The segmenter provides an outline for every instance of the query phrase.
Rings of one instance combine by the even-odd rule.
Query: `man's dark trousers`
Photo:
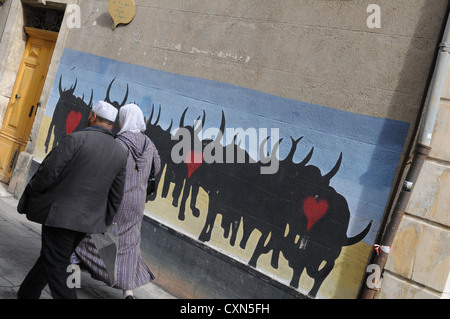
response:
[[[41,234],[42,242],[41,254],[37,261],[24,280],[19,289],[18,294],[18,299],[36,299],[40,298],[41,292],[48,283],[52,295],[54,299],[77,299],[76,288],[69,288],[67,282],[68,277],[72,274],[67,272],[67,268],[70,264],[70,257],[73,252],[80,241],[84,238],[86,234],[71,230],[61,228],[51,227],[43,225]]]

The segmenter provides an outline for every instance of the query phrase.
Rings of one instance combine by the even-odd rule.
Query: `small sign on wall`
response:
[[[109,12],[114,22],[114,29],[120,24],[126,24],[130,23],[133,19],[135,15],[136,10],[135,9],[135,5],[134,0],[109,0]]]

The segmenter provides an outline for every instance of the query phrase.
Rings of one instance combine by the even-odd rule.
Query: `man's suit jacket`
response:
[[[49,226],[68,229],[86,233],[102,233],[106,231],[106,226],[110,225],[122,201],[126,172],[127,153],[115,140],[109,130],[100,126],[93,126],[66,136],[61,141],[44,160],[28,184],[19,202],[18,209],[19,213],[25,214],[29,220]]]

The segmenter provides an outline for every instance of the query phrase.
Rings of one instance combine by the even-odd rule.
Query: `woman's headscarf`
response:
[[[146,126],[143,114],[141,109],[137,105],[133,104],[128,104],[121,107],[119,111],[119,118],[121,126],[121,129],[118,134],[120,134],[124,132],[129,131],[136,133],[143,132],[146,130]]]

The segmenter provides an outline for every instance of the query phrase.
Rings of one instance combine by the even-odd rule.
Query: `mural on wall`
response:
[[[305,268],[315,284],[309,292],[310,296],[315,297],[323,281],[331,271],[342,247],[358,243],[368,234],[372,221],[358,234],[350,238],[346,237],[350,214],[345,198],[329,186],[331,178],[338,173],[342,158],[342,153],[332,170],[323,176],[318,168],[308,163],[313,154],[313,149],[301,163],[294,163],[293,158],[298,144],[302,138],[291,141],[291,152],[280,162],[278,171],[273,174],[261,174],[261,167],[266,165],[260,162],[252,162],[249,154],[234,142],[222,147],[219,141],[210,139],[199,141],[203,150],[211,144],[216,144],[213,149],[222,148],[223,161],[208,163],[203,160],[195,161],[194,148],[185,153],[187,157],[184,163],[176,164],[171,161],[171,150],[177,145],[171,139],[171,134],[151,124],[152,115],[146,133],[160,143],[161,155],[167,166],[162,197],[167,197],[170,182],[176,183],[172,194],[172,205],[179,207],[179,219],[184,220],[186,200],[191,192],[190,207],[193,215],[199,217],[200,211],[195,205],[199,189],[203,188],[209,195],[209,203],[206,220],[198,239],[204,242],[210,240],[217,214],[221,214],[224,237],[230,240],[230,245],[235,246],[239,225],[243,226],[243,235],[239,243],[240,247],[245,248],[250,235],[256,230],[262,233],[248,263],[255,268],[259,257],[272,251],[271,266],[277,270],[280,252],[284,255],[293,271],[290,285],[298,289],[300,276]],[[220,130],[223,136],[226,120],[223,114]],[[194,128],[190,125],[189,130],[193,139],[198,138]],[[233,153],[234,159],[230,164],[225,158],[228,153]],[[179,127],[185,127],[184,120],[187,108],[182,115]],[[239,163],[238,157],[246,159]],[[320,267],[325,260],[326,266]],[[191,146],[197,142],[192,140]],[[202,123],[206,120],[203,116]]]
[[[328,278],[328,285],[337,285],[336,280],[330,273],[335,270],[337,261],[348,255],[348,263],[362,274],[371,249],[364,249],[365,256],[354,256],[355,252],[341,253],[346,247],[361,245],[371,247],[382,219],[392,182],[408,128],[407,123],[369,117],[286,99],[222,83],[172,74],[65,49],[46,113],[48,121],[42,125],[40,134],[42,158],[66,135],[86,127],[89,113],[93,103],[100,99],[107,100],[117,108],[131,102],[139,104],[147,120],[147,134],[158,148],[164,169],[157,177],[159,184],[158,191],[151,197],[147,198],[149,214],[170,224],[176,223],[197,239],[213,246],[222,245],[233,256],[235,248],[250,252],[244,258],[250,266],[279,274],[275,270],[279,269],[289,285],[313,296],[317,295]],[[252,148],[250,141],[252,132],[257,132],[257,148]],[[305,273],[313,281],[308,285],[301,282]],[[263,258],[269,258],[269,265],[263,267]],[[218,243],[211,238],[220,233]],[[181,157],[182,161],[174,160],[174,156]]]

